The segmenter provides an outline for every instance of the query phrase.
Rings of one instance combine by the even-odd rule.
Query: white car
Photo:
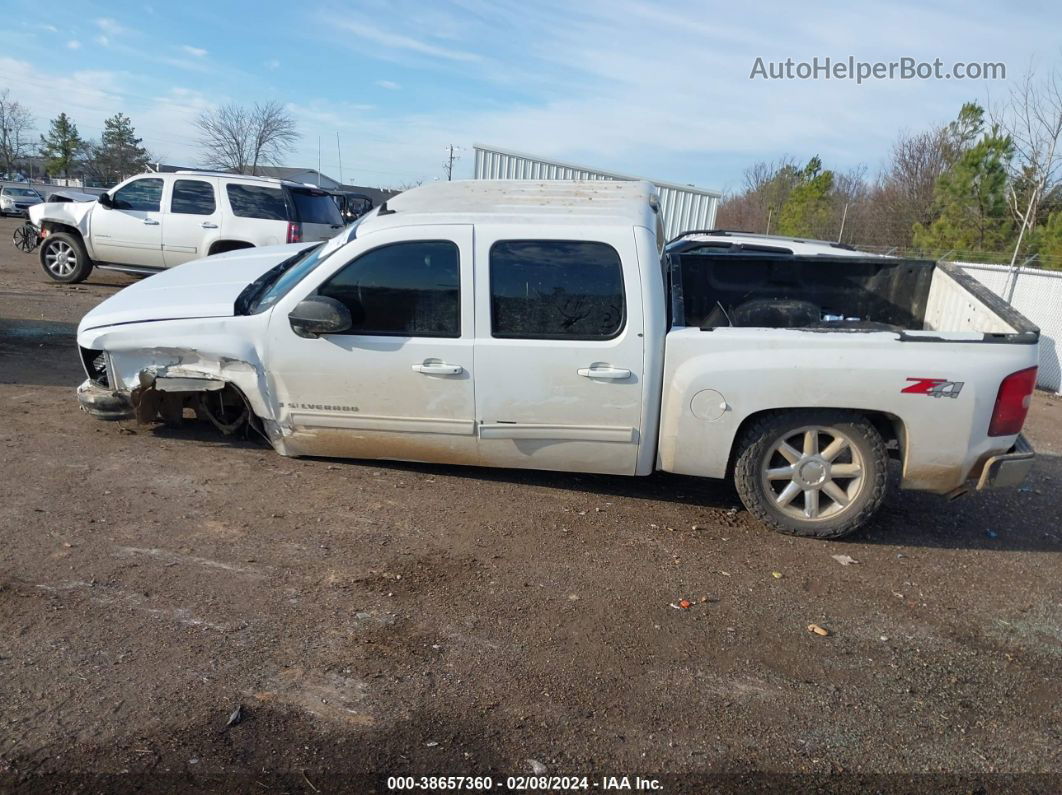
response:
[[[31,188],[11,185],[5,185],[0,190],[0,215],[5,216],[13,215],[22,216],[27,215],[30,208],[43,202],[43,197],[35,190]]]
[[[306,241],[323,241],[335,235],[344,222],[330,194],[312,186],[288,181],[215,172],[181,171],[174,173],[153,173],[133,177],[89,202],[57,202],[38,205],[30,210],[30,219],[41,231],[40,260],[46,275],[59,282],[72,283],[86,279],[93,267],[145,274],[154,273],[194,259],[238,249]]]
[[[713,233],[688,234],[665,248],[655,189],[645,182],[477,181],[425,185],[391,199],[328,243],[234,252],[187,265],[126,288],[86,314],[77,337],[88,378],[77,391],[83,409],[102,418],[179,419],[190,406],[227,433],[251,425],[283,455],[392,459],[644,476],[658,470],[714,478],[733,477],[746,507],[766,524],[785,533],[837,537],[866,523],[887,492],[890,457],[902,462],[901,487],[943,494],[1022,482],[1034,458],[1020,434],[1036,377],[1038,329],[962,272],[944,264],[863,255],[825,243]]]

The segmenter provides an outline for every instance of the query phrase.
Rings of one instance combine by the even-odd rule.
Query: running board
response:
[[[95,267],[101,270],[113,271],[141,275],[151,275],[162,272],[167,269],[163,268],[154,268],[147,266],[138,266],[122,265],[102,263],[96,263]]]

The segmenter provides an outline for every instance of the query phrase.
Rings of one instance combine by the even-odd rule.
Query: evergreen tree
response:
[[[956,250],[964,252],[1002,252],[1011,244],[1014,233],[1014,225],[1007,201],[1008,166],[1014,150],[1011,139],[996,125],[985,131],[982,108],[974,103],[964,105],[959,117],[948,129],[953,132],[954,158],[950,167],[938,179],[935,194],[936,219],[927,225],[915,225],[914,241],[917,246],[931,250]]]
[[[1054,269],[1062,269],[1062,210],[1057,210],[1049,214],[1046,223],[1036,229],[1037,234],[1032,245],[1041,257],[1041,263],[1046,267]]]
[[[40,136],[40,150],[42,155],[46,160],[46,168],[50,174],[61,174],[68,179],[70,169],[76,157],[83,147],[84,143],[80,137],[76,126],[70,118],[64,112],[50,122],[50,128],[47,136]]]
[[[104,180],[113,183],[119,182],[127,177],[144,171],[149,161],[149,157],[145,148],[141,145],[142,139],[136,137],[130,118],[119,112],[104,122],[104,128],[99,145],[95,153]]]
[[[779,234],[800,237],[820,237],[825,235],[831,220],[831,203],[830,196],[834,183],[834,173],[829,170],[823,170],[820,158],[815,155],[796,176],[796,182],[786,199],[780,214],[778,230]]]

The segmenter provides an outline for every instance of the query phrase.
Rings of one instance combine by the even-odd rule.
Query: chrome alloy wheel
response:
[[[68,277],[73,273],[78,264],[77,255],[72,246],[61,239],[47,244],[48,248],[44,253],[45,266],[50,272],[59,277]]]
[[[823,426],[804,426],[787,432],[772,443],[763,459],[761,471],[765,493],[773,498],[775,509],[793,518],[804,521],[823,521],[837,516],[859,497],[867,482],[862,454],[850,438],[836,429]]]

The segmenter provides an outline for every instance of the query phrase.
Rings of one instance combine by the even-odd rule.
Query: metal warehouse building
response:
[[[475,179],[579,180],[637,180],[645,178],[613,173],[576,165],[540,158],[530,155],[475,143]],[[670,239],[685,231],[710,229],[714,227],[720,192],[691,186],[646,179],[658,188],[667,238]]]

